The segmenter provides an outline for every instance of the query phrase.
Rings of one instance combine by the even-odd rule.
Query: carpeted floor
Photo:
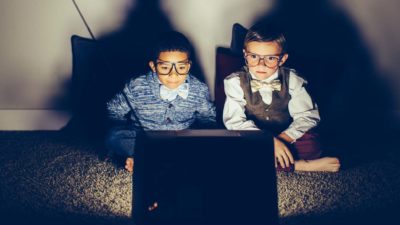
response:
[[[99,156],[99,149],[88,143],[83,142],[75,138],[71,138],[56,132],[8,132],[2,131],[0,135],[0,198],[1,224],[132,224],[131,215],[132,193],[132,176],[121,167],[109,162],[102,161]],[[334,173],[314,173],[300,172],[292,173],[278,172],[278,187],[280,224],[374,224],[379,223],[396,224],[396,206],[400,205],[400,162],[395,155],[388,155],[382,159],[366,163]]]

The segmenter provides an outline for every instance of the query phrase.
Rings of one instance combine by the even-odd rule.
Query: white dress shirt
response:
[[[291,70],[289,77],[289,93],[291,98],[288,104],[288,109],[293,121],[286,130],[283,131],[291,138],[295,140],[301,137],[306,132],[317,125],[320,120],[319,112],[317,106],[313,101],[303,85],[307,82],[292,71]],[[244,93],[240,85],[240,79],[235,72],[224,80],[224,86],[226,97],[223,112],[223,122],[227,129],[232,130],[257,130],[259,129],[252,120],[246,119],[245,110],[246,101],[244,98]],[[264,103],[270,104],[272,100],[272,90],[269,88],[261,88],[259,91]],[[278,69],[275,73],[263,81],[269,82],[277,78],[278,78]],[[251,75],[253,79],[257,79],[252,73]]]

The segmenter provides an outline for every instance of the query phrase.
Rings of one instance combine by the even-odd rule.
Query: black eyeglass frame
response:
[[[261,55],[257,54],[247,51],[245,51],[244,58],[247,66],[248,66],[252,67],[260,65],[261,60],[265,61],[264,62],[263,65],[269,68],[276,68],[274,67],[279,66],[279,64],[281,61],[284,55],[284,53],[282,53],[274,55]],[[249,65],[247,58],[245,58],[249,55],[254,55],[259,57],[257,64],[253,65]],[[272,66],[271,65],[267,65],[267,61],[264,59],[267,57],[276,57],[277,59],[276,64]]]
[[[155,65],[156,63],[155,68],[158,74],[161,75],[166,76],[171,74],[173,68],[177,74],[183,76],[188,74],[190,70],[192,62],[191,61],[187,59],[182,61],[172,63],[172,62],[160,60],[161,59],[157,59]],[[160,73],[158,66],[160,64],[167,64],[171,65],[170,69],[169,69],[168,73]],[[183,64],[188,65],[188,68],[186,72],[182,73],[179,72],[176,65],[180,65],[178,64]]]

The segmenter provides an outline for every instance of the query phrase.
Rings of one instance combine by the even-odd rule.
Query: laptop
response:
[[[175,224],[196,225],[227,224],[278,224],[278,215],[276,177],[273,155],[273,138],[270,133],[262,131],[195,130],[183,130],[181,131],[150,131],[142,133],[138,137],[135,152],[135,165],[133,177],[133,218],[136,225],[154,225]]]

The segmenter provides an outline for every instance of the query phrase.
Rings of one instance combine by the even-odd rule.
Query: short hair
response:
[[[244,42],[244,47],[245,49],[248,43],[253,41],[258,42],[276,42],[280,47],[283,54],[288,52],[287,51],[288,47],[287,44],[286,39],[282,31],[273,26],[265,24],[256,24],[249,29],[245,37]]]
[[[159,34],[159,37],[154,47],[153,46],[152,56],[152,60],[156,60],[161,52],[174,51],[185,52],[187,55],[189,60],[190,59],[192,50],[192,46],[189,41],[182,33],[175,31],[168,31]]]

